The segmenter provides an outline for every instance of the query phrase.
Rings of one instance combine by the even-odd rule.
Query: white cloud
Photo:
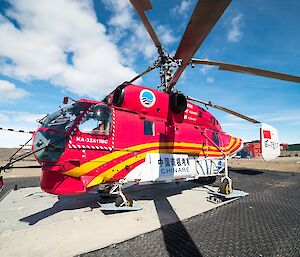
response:
[[[17,100],[21,99],[29,95],[30,94],[26,91],[20,88],[18,88],[12,83],[8,81],[2,80],[0,80],[0,102],[4,103],[8,103],[13,102]]]
[[[174,16],[182,15],[183,16],[187,16],[186,12],[187,12],[190,7],[192,3],[192,1],[190,0],[184,0],[180,2],[181,3],[175,6],[175,7],[171,9],[171,14]]]
[[[28,124],[33,126],[33,128],[36,128],[37,124],[37,119],[40,119],[44,117],[46,115],[44,114],[36,114],[25,112],[19,112],[14,114],[15,115],[13,120],[16,122],[21,122],[23,124],[24,122]]]
[[[200,73],[204,75],[208,73],[209,71],[210,70],[214,68],[214,66],[208,65],[201,65],[200,68]],[[207,60],[207,61],[210,59],[204,58],[203,59],[203,60]]]
[[[35,121],[45,116],[44,114],[39,114],[26,112],[10,111],[2,111],[0,114],[0,127],[7,129],[21,130],[28,131],[32,131],[36,130],[39,124]],[[14,132],[2,130],[0,130],[0,147],[17,147],[25,143],[31,136],[31,134]]]
[[[130,63],[134,63],[138,55],[141,54],[145,59],[149,59],[149,64],[154,61],[157,57],[157,50],[154,44],[142,22],[139,17],[136,20],[134,17],[135,12],[133,7],[128,0],[121,0],[117,1],[111,0],[101,0],[105,5],[112,13],[112,15],[109,21],[110,28],[109,32],[111,37],[119,46],[120,51],[122,52],[125,60]],[[173,31],[169,26],[159,25],[153,28],[156,32],[158,37],[163,45],[174,43],[176,39],[174,35]],[[152,25],[156,23],[153,21]]]
[[[107,36],[105,27],[97,21],[93,7],[92,1],[67,0],[37,1],[16,0],[12,2],[13,8],[8,10],[6,15],[16,20],[20,25],[20,29],[16,28],[5,16],[0,16],[0,73],[25,81],[38,80],[48,80],[53,83],[79,95],[98,97],[102,96],[109,92],[120,83],[131,78],[136,75],[134,70],[122,64],[122,57],[112,40]],[[73,52],[72,65],[67,62],[66,52]]]
[[[156,48],[141,21],[139,19],[138,21],[133,18],[134,10],[129,1],[127,0],[121,0],[117,1],[111,0],[102,0],[108,10],[112,11],[112,15],[109,21],[110,28],[109,32],[111,37],[114,42],[118,43],[120,51],[123,53],[123,56],[126,63],[133,63],[138,54],[141,54],[145,57],[153,60],[158,56],[156,55],[157,51]]]
[[[31,130],[37,128],[38,123],[35,121],[45,116],[45,114],[39,114],[27,112],[13,111],[2,111],[0,114],[0,118],[1,124],[3,127],[16,129]]]
[[[172,35],[172,31],[169,27],[161,25],[160,24],[157,28],[157,33],[159,37],[160,37],[163,44],[169,44],[174,43],[177,39]]]
[[[239,42],[241,39],[243,35],[243,34],[241,31],[242,23],[242,19],[243,15],[241,14],[237,14],[237,15],[231,18],[227,23],[229,26],[229,30],[227,34],[227,40],[230,42]]]
[[[5,114],[0,113],[0,122],[7,121],[8,120],[8,116],[4,115]]]
[[[200,70],[200,73],[203,74],[207,74],[209,70],[210,70],[214,67],[212,66],[206,65],[202,65],[199,70]]]
[[[257,119],[263,121],[261,122],[279,123],[283,123],[291,125],[298,124],[300,124],[300,109],[290,109],[288,110],[283,110],[278,112],[272,113],[264,114],[252,115]]]
[[[212,77],[207,77],[206,80],[207,83],[212,83],[216,80]]]
[[[0,148],[15,148],[19,147],[27,142],[32,136],[31,134],[23,133],[19,133],[15,132],[7,131],[0,130]]]

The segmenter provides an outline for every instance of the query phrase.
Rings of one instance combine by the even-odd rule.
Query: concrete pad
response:
[[[123,191],[128,193],[145,208],[139,211],[118,213],[114,212],[102,212],[99,208],[99,196],[86,194],[78,196],[59,197],[42,192],[40,188],[28,188],[12,191],[0,202],[0,248],[1,256],[72,256],[111,245],[157,229],[165,225],[189,218],[217,207],[225,203],[215,204],[207,201],[209,190],[193,182],[188,182],[180,184],[164,184],[139,187],[135,186]]]

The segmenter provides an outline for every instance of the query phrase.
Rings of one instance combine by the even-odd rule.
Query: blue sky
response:
[[[56,110],[66,95],[76,98],[87,98],[100,99],[116,86],[152,64],[156,57],[156,50],[137,16],[127,0],[70,1],[66,0],[36,1],[18,0],[14,1],[0,1],[0,127],[32,130],[37,127],[36,119]],[[233,1],[198,51],[195,57],[246,65],[292,74],[300,75],[300,28],[300,1],[294,0],[285,1],[279,0],[270,1],[254,0],[252,1]],[[299,84],[254,76],[223,71],[198,65],[193,69],[189,66],[177,84],[177,88],[188,95],[232,109],[278,128],[281,142],[300,143],[300,91]],[[146,12],[165,48],[170,54],[175,52],[196,2],[195,0],[175,1],[151,0],[153,9]],[[220,121],[223,128],[227,133],[240,137],[246,140],[259,139],[258,127],[219,111],[210,109]],[[15,146],[23,143],[29,135],[15,134],[1,131],[0,136],[0,147]],[[154,71],[143,78],[140,84],[154,88],[159,84],[158,72]]]

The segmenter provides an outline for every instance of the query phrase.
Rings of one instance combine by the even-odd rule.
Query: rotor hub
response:
[[[180,67],[181,63],[182,60],[171,57],[166,51],[162,50],[160,51],[159,52],[159,57],[157,61],[156,61],[154,65],[158,68],[160,69],[160,76],[161,84],[157,87],[165,92],[169,92],[170,84],[171,81],[174,75],[175,70],[179,67]],[[172,91],[176,90],[172,88]]]

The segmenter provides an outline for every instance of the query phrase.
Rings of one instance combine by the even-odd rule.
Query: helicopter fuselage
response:
[[[63,108],[45,119],[43,125],[35,132],[33,140],[33,151],[44,148],[35,154],[37,159],[42,164],[41,187],[44,191],[53,194],[76,194],[83,193],[105,184],[112,184],[119,181],[143,184],[161,182],[196,179],[200,177],[217,176],[224,168],[224,157],[228,158],[238,152],[242,146],[242,141],[223,132],[221,126],[214,116],[206,110],[187,101],[185,110],[180,109],[180,98],[176,100],[178,109],[174,108],[170,94],[148,88],[130,84],[123,88],[115,98],[112,93],[104,102],[82,99]]]

